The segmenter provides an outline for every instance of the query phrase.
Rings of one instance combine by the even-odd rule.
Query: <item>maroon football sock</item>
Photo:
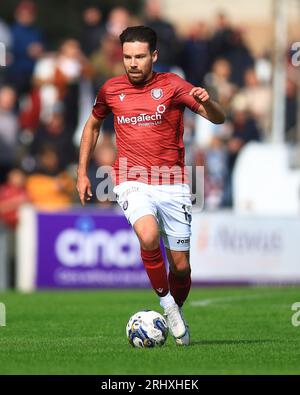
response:
[[[181,307],[186,299],[187,299],[191,286],[191,273],[190,271],[186,274],[183,276],[176,276],[170,269],[168,278],[169,280],[170,292],[178,306]]]
[[[160,247],[156,248],[158,249],[152,250],[145,250],[141,249],[141,256],[148,276],[151,284],[157,295],[161,297],[166,295],[169,291],[169,287],[166,269],[165,266],[162,254]]]

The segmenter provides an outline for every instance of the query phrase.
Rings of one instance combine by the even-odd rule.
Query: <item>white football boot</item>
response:
[[[183,320],[182,317],[180,310],[177,304],[172,304],[172,305],[166,308],[164,314],[166,318],[168,326],[177,344],[184,344],[185,340],[182,340],[186,337],[187,333],[187,329]]]
[[[185,319],[184,318],[182,308],[179,308],[179,311],[185,326],[186,330],[185,334],[183,336],[179,338],[175,338],[175,341],[177,345],[186,346],[190,344],[190,336],[189,327]]]

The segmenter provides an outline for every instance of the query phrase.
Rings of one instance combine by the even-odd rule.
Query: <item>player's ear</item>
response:
[[[154,50],[152,54],[152,60],[154,64],[157,60],[158,58],[158,50]]]

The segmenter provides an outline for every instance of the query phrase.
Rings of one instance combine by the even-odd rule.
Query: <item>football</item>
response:
[[[152,348],[156,346],[162,346],[166,342],[168,334],[168,327],[165,318],[159,313],[155,311],[151,310],[146,310],[144,311],[140,311],[131,316],[127,324],[126,329],[126,334],[129,342],[133,347],[140,348]]]

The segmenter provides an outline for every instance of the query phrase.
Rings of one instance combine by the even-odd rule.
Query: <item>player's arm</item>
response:
[[[225,120],[225,115],[220,105],[216,102],[210,98],[208,92],[204,89],[200,87],[195,87],[191,89],[190,94],[199,104],[198,114],[202,116],[212,122],[216,124],[222,124]]]
[[[90,201],[92,194],[90,181],[87,175],[90,158],[93,152],[97,142],[102,121],[97,119],[91,114],[86,123],[84,127],[82,136],[81,138],[79,154],[79,162],[77,172],[77,189],[82,205],[85,205],[85,199]]]

